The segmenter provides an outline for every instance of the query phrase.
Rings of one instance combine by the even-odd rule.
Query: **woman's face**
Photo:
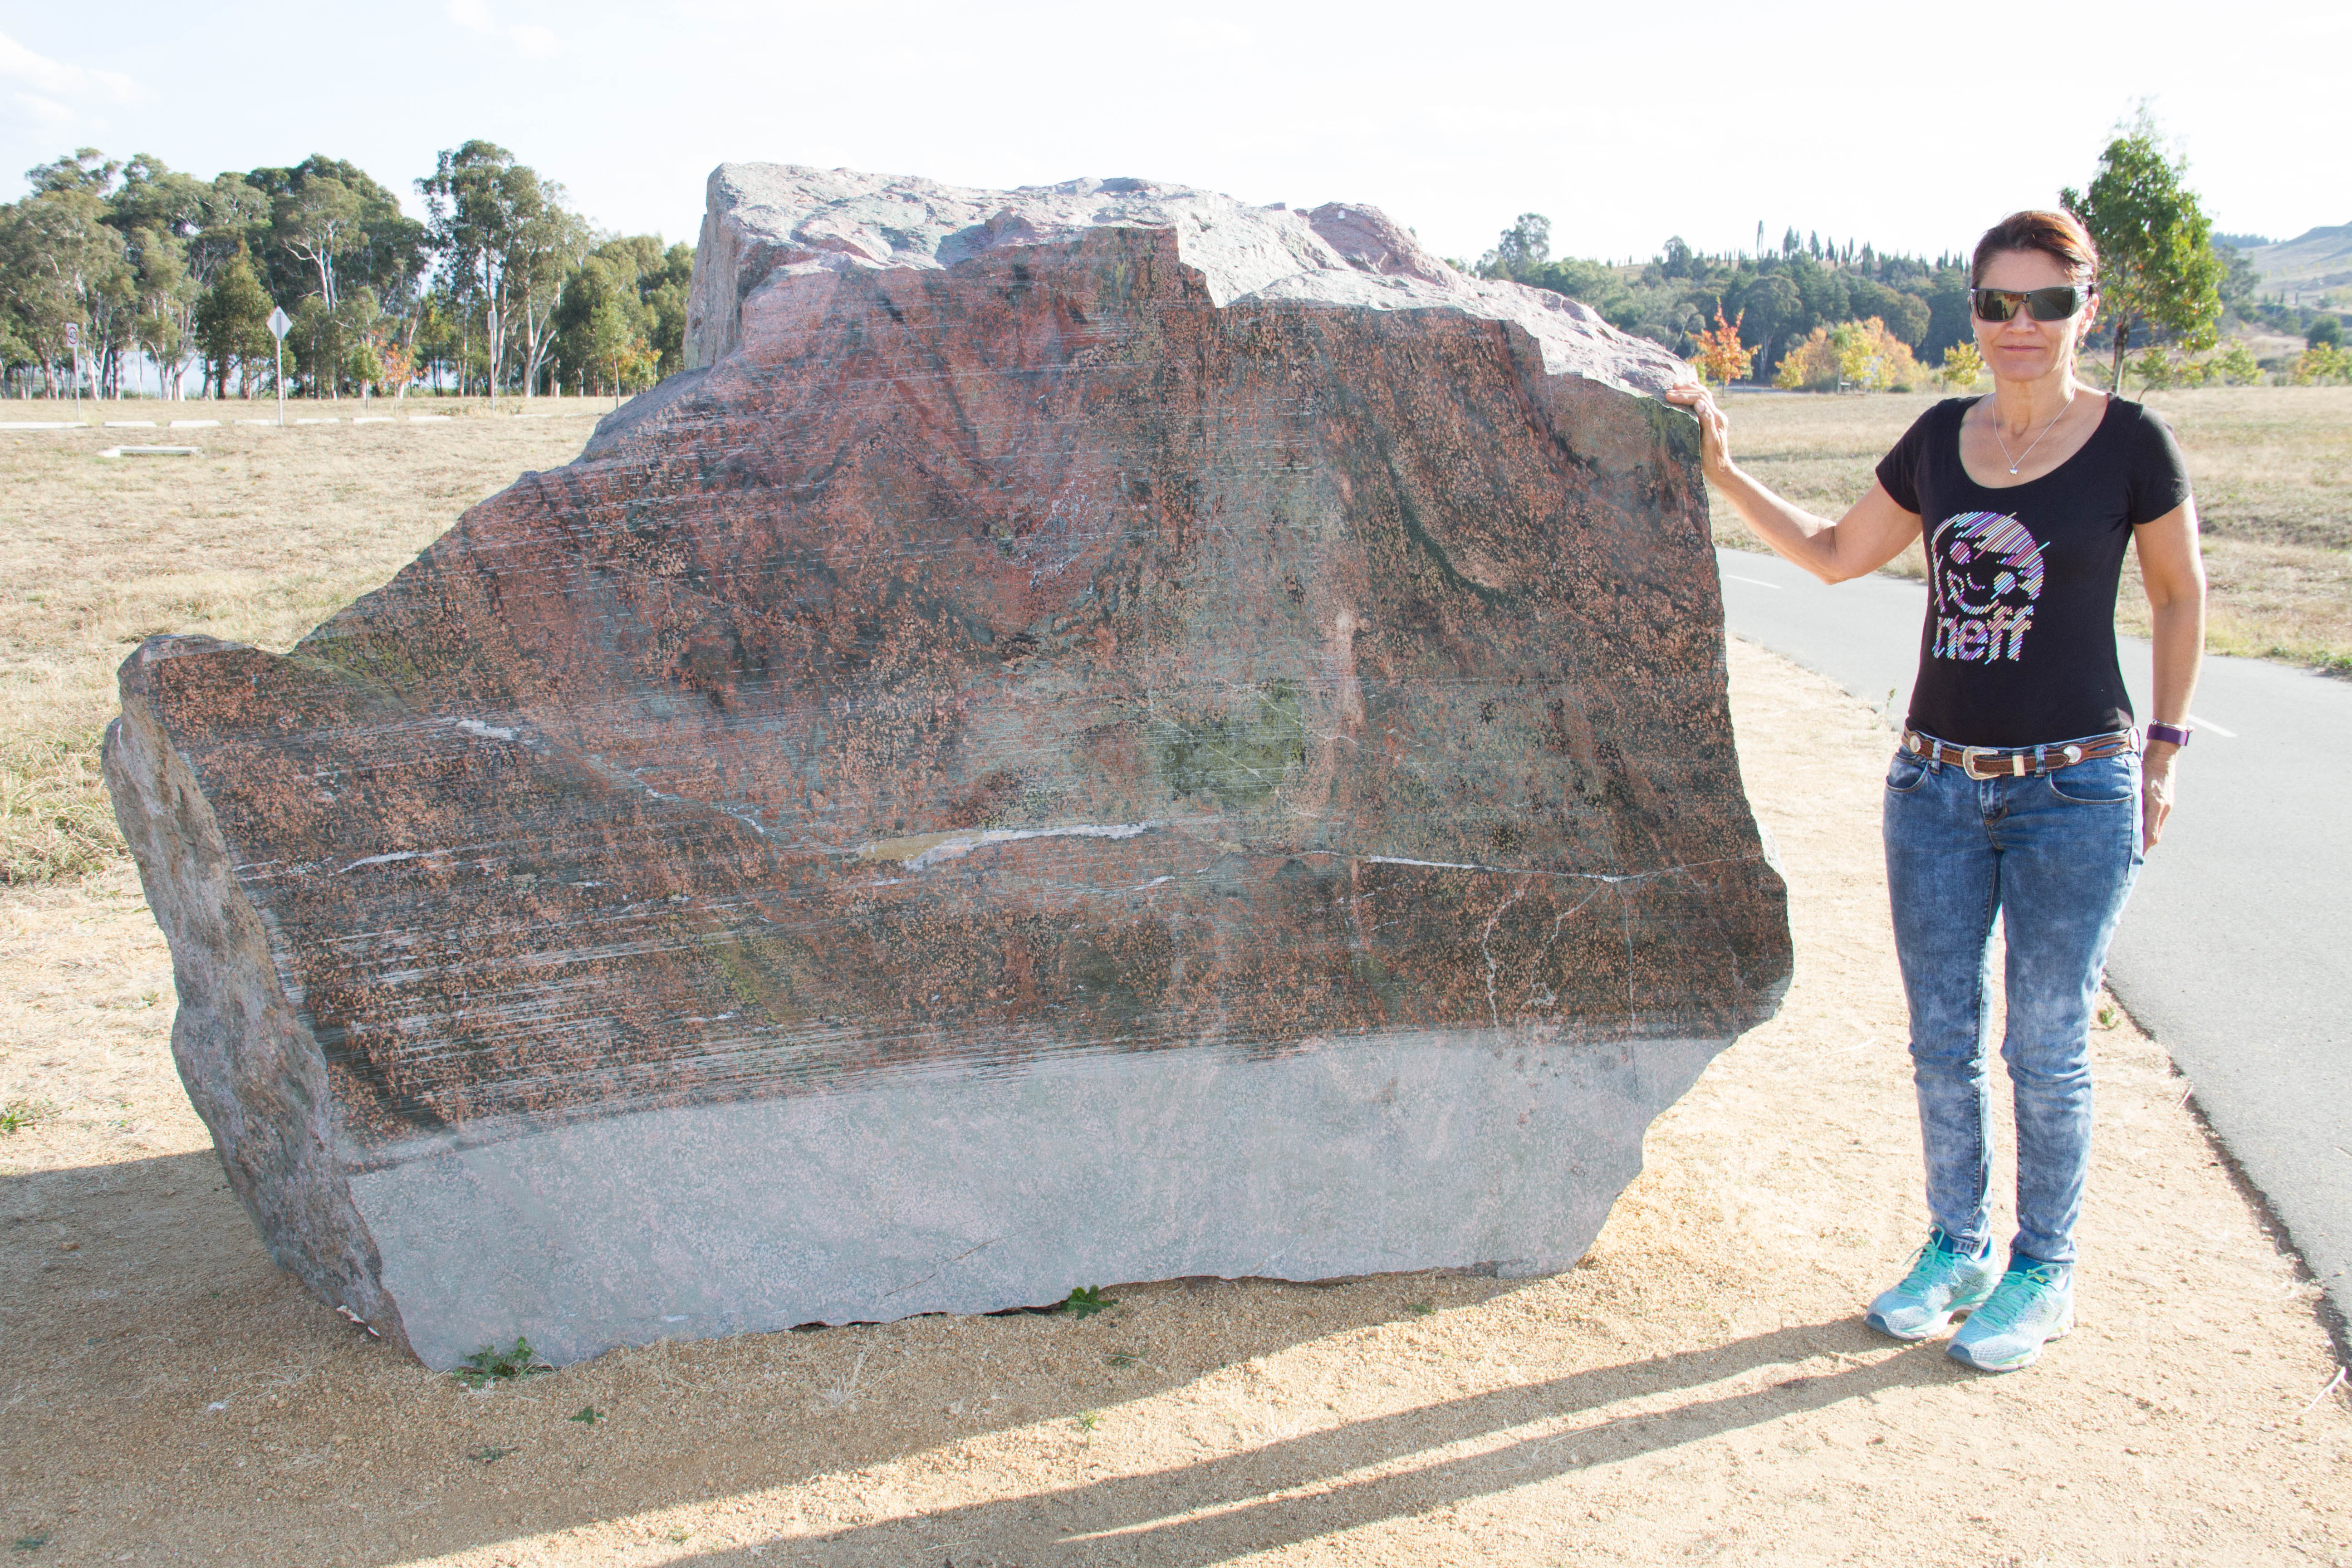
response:
[[[2079,334],[2088,328],[2096,305],[2090,301],[2070,320],[2046,322],[2033,320],[2030,311],[2021,308],[2007,321],[1994,322],[1971,315],[1979,349],[1996,377],[2007,380],[2037,381],[2069,361]],[[1978,287],[2016,291],[2079,282],[2067,266],[2041,251],[2004,251],[1990,258],[1978,281]]]

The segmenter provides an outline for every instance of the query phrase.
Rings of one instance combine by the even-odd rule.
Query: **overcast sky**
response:
[[[1556,254],[1648,257],[1674,232],[1706,251],[1751,247],[1759,219],[1773,243],[1788,226],[1922,253],[1966,247],[1990,220],[2086,179],[2109,130],[2143,96],[2180,145],[2218,228],[2282,237],[2352,220],[2352,182],[2343,175],[2340,63],[2352,41],[2352,5],[2285,4],[2252,13],[2153,0],[2125,6],[1699,4],[1421,5],[957,4],[605,4],[601,0],[415,0],[393,5],[121,3],[96,13],[12,1],[0,8],[0,170],[16,171],[83,144],[119,157],[144,151],[205,176],[325,153],[354,160],[418,210],[413,184],[441,148],[485,136],[563,184],[599,226],[692,238],[709,170],[723,159],[842,165],[990,186],[1131,174],[1217,188],[1251,201],[1380,205],[1444,254],[1475,256],[1520,211],[1549,215]]]

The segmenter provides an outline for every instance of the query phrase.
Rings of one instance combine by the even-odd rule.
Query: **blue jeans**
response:
[[[1931,1218],[1956,1245],[1979,1253],[1990,1239],[1990,1106],[1985,1053],[1990,1036],[1990,938],[1996,912],[2005,927],[2007,1023],[2001,1052],[2013,1089],[2018,1144],[2015,1253],[2032,1260],[2072,1264],[2088,1165],[2094,1095],[2087,1037],[2110,940],[2140,865],[2140,758],[2131,752],[2042,774],[1973,781],[1956,764],[1927,762],[1898,750],[1885,785],[1884,832],[1896,947],[1906,992]]]

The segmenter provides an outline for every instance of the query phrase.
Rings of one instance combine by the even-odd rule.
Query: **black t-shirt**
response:
[[[1960,459],[1959,426],[1975,398],[1947,399],[1924,413],[1876,468],[1878,480],[1898,505],[1921,515],[1930,590],[1908,720],[1912,728],[1958,744],[2017,748],[2129,728],[2135,720],[2116,658],[2114,616],[2122,558],[2134,529],[2181,506],[2191,491],[2181,455],[2167,424],[2142,405],[2110,397],[2100,424],[2082,448],[2049,474],[2010,489],[1990,489],[1970,479]]]

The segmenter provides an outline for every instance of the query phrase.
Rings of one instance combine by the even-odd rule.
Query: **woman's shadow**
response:
[[[831,1564],[989,1563],[1206,1564],[1462,1502],[1902,1386],[1945,1383],[1973,1375],[1951,1364],[1937,1345],[1897,1346],[1850,1320],[1776,1330],[1709,1349],[1586,1371],[1380,1416],[1174,1468],[994,1500],[790,1542],[785,1560]],[[1667,1404],[1664,1397],[1828,1353],[1846,1360],[1842,1371],[1776,1379],[1761,1387]],[[703,1554],[700,1564],[759,1563],[783,1543]],[[1632,1411],[1560,1427],[1561,1419],[1630,1403]],[[1541,1436],[1506,1436],[1538,1422],[1549,1428]],[[1466,1444],[1477,1450],[1412,1462]]]

